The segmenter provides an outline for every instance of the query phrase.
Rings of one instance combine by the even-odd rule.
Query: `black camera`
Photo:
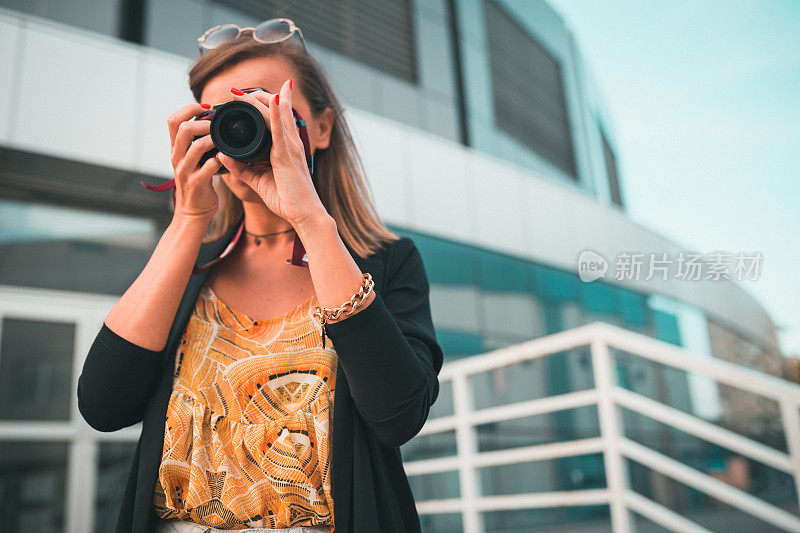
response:
[[[239,161],[249,163],[268,163],[273,141],[271,133],[259,109],[248,102],[239,100],[233,100],[216,105],[211,109],[193,118],[192,120],[211,120],[210,129],[210,135],[215,147],[208,151],[202,156],[198,166],[202,166],[207,160],[219,152]],[[225,173],[229,171],[221,166],[218,172]]]

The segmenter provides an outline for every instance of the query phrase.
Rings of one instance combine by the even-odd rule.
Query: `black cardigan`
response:
[[[412,240],[404,236],[364,259],[346,246],[361,271],[372,274],[376,296],[368,307],[338,322],[326,325],[329,341],[333,342],[338,358],[336,388],[334,392],[331,469],[336,533],[420,532],[420,522],[398,447],[419,433],[439,392],[438,374],[444,357],[436,340],[429,304],[429,284],[420,254]],[[116,533],[151,533],[160,518],[154,513],[152,501],[162,453],[167,406],[172,387],[176,349],[208,272],[191,274],[163,351],[150,351],[128,341],[103,324],[85,359],[77,390],[80,413],[92,428],[108,433],[142,422],[142,428],[117,520]],[[197,263],[202,264],[219,255],[234,236],[235,227],[219,240],[201,245]]]

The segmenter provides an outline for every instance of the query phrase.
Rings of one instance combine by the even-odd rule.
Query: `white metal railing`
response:
[[[612,528],[615,533],[630,533],[634,531],[633,511],[672,531],[703,532],[709,531],[674,511],[630,489],[626,463],[627,458],[784,530],[800,532],[800,517],[626,437],[618,408],[620,406],[730,450],[793,476],[798,496],[800,492],[800,385],[716,358],[698,358],[685,349],[605,323],[598,322],[445,364],[440,373],[440,382],[452,382],[454,415],[429,419],[421,431],[420,436],[455,430],[457,451],[455,456],[404,462],[408,476],[453,471],[459,472],[460,498],[416,501],[419,514],[462,513],[464,533],[483,532],[482,513],[488,511],[602,504],[609,504]],[[707,376],[720,383],[776,401],[779,405],[788,454],[616,385],[613,348],[670,367]],[[471,376],[548,356],[583,346],[590,346],[595,388],[478,410],[473,407],[469,381]],[[590,454],[603,453],[607,488],[489,496],[478,494],[477,468]],[[600,427],[600,437],[482,452],[478,452],[476,427],[484,423],[518,418],[597,404]]]

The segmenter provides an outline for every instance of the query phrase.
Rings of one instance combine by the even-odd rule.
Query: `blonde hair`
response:
[[[333,111],[333,123],[329,147],[315,150],[313,182],[321,201],[336,223],[341,239],[362,258],[371,255],[386,242],[391,242],[400,238],[383,224],[375,209],[370,188],[365,176],[364,168],[343,114],[343,109],[334,93],[323,69],[316,59],[292,42],[264,44],[245,35],[237,39],[226,42],[198,58],[189,69],[189,86],[197,102],[200,102],[203,89],[210,79],[244,60],[262,57],[281,57],[289,62],[294,72],[294,90],[301,90],[309,103],[312,115],[316,118],[328,107]],[[204,243],[220,239],[240,220],[244,213],[242,204],[217,173],[213,178],[213,185],[219,196],[220,206],[203,239]]]

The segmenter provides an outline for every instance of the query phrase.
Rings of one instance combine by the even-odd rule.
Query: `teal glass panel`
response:
[[[530,462],[486,467],[478,469],[478,473],[482,495],[490,496],[570,490],[596,489],[606,487],[605,475],[595,475],[591,478],[584,478],[579,470],[580,464],[575,461],[576,457],[564,457]],[[603,456],[599,453],[587,455],[584,464],[594,463],[590,471],[603,473]],[[557,466],[562,463],[572,463],[570,471],[565,475],[552,475],[559,470]]]
[[[563,326],[561,302],[555,301],[544,301],[542,304],[542,309],[545,326],[545,334],[551,334],[564,330]]]
[[[478,271],[480,286],[486,289],[504,291],[523,291],[528,290],[530,285],[529,276],[529,264],[521,260],[497,254],[485,252],[478,252]]]
[[[95,494],[95,512],[94,533],[106,533],[115,530],[117,517],[123,498],[123,494],[134,458],[137,445],[136,442],[106,442],[99,444],[97,460],[97,478]]]
[[[595,282],[581,283],[581,296],[584,309],[590,312],[616,314],[618,311],[617,289],[611,286],[601,283]]]
[[[440,380],[438,395],[433,405],[431,406],[429,414],[429,419],[440,417],[454,415],[454,409],[452,389],[452,380]]]
[[[565,410],[506,420],[495,421],[476,426],[476,432],[478,440],[478,452],[484,452],[558,442],[570,441],[578,439],[600,437],[600,432],[596,406],[591,405]],[[561,413],[571,413],[569,423],[565,424],[554,416]]]
[[[578,284],[580,282],[577,276],[560,270],[540,265],[531,265],[533,276],[533,285],[535,293],[544,299],[565,300],[575,300],[578,296]]]
[[[532,509],[517,509],[497,511],[488,511],[483,513],[485,528],[486,533],[536,532],[567,531],[592,531],[603,532],[610,531],[609,527],[598,526],[597,523],[607,523],[610,519],[609,505],[590,506],[559,507]],[[591,521],[588,528],[574,527],[566,528],[562,525],[585,521]]]
[[[456,444],[456,435],[454,430],[444,432],[422,435],[417,435],[400,447],[403,461],[411,461],[436,458],[456,455],[457,451]]]
[[[478,354],[484,351],[482,339],[479,335],[455,331],[437,327],[436,332],[437,341],[441,347],[444,353],[446,358],[459,358],[465,356]]]
[[[426,272],[430,283],[457,285],[476,285],[475,259],[476,255],[475,250],[465,245],[423,235],[391,228],[397,234],[411,238],[414,242],[422,257]]]
[[[27,532],[56,533],[67,530],[67,480],[69,443],[56,440],[46,441],[17,440],[0,441],[0,530],[4,533],[23,533]]]
[[[531,361],[524,361],[501,368],[474,374],[467,379],[472,390],[472,399],[474,407],[478,409],[503,406],[507,404],[541,398],[548,395],[545,368],[546,361],[539,359]]]
[[[423,514],[419,516],[422,533],[463,533],[463,521],[461,513],[451,513],[449,514]]]
[[[623,289],[618,289],[617,293],[618,295],[621,313],[626,325],[637,326],[646,326],[648,323],[648,310],[646,297],[635,292]]]
[[[459,474],[458,471],[447,471],[428,474],[409,476],[409,482],[416,501],[421,501],[435,499],[460,498]]]
[[[615,366],[617,378],[617,384],[624,389],[631,390],[631,381],[629,375],[630,369],[625,366],[617,365]]]
[[[656,333],[656,338],[677,345],[682,345],[681,341],[679,325],[677,316],[660,310],[654,310],[655,327]]]

